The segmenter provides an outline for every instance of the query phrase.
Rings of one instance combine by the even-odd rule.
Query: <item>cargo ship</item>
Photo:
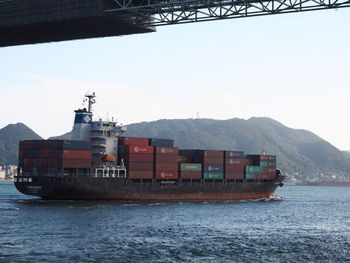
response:
[[[19,142],[19,155],[18,174],[15,180],[15,186],[22,193],[50,200],[114,200],[137,201],[199,201],[236,200],[269,198],[273,196],[276,188],[283,185],[284,176],[276,168],[276,155],[252,154],[246,155],[243,151],[223,150],[183,149],[174,146],[174,140],[167,139],[121,136],[127,128],[113,121],[99,119],[93,121],[92,106],[95,102],[95,94],[86,94],[87,108],[76,110],[73,129],[65,138],[50,140],[27,140]]]

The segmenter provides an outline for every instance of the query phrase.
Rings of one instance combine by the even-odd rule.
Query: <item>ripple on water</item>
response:
[[[8,185],[1,185],[3,190],[0,195],[0,262],[113,262],[263,262],[349,262],[350,240],[350,188],[286,187],[279,190],[278,197],[268,199],[220,202],[121,202],[47,201],[33,198],[27,199]]]

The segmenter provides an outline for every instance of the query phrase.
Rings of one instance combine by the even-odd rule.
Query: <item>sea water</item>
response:
[[[0,262],[160,262],[321,262],[350,262],[350,187],[285,186],[277,190],[276,194],[282,198],[271,200],[231,202],[129,202],[107,201],[46,201],[23,195],[16,190],[12,182],[0,182]]]

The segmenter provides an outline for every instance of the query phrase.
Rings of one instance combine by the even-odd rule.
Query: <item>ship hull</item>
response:
[[[50,200],[113,200],[136,201],[210,201],[241,200],[267,198],[273,196],[274,192],[277,187],[282,185],[281,181],[284,180],[278,178],[274,180],[254,182],[242,181],[175,181],[171,182],[167,181],[133,181],[126,178],[95,178],[78,177],[74,178],[36,178],[41,183],[35,182],[15,182],[16,188],[22,193],[39,197]]]

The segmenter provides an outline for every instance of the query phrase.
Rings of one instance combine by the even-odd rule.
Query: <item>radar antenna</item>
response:
[[[92,110],[92,105],[97,102],[95,100],[94,98],[96,97],[95,92],[91,93],[93,94],[87,93],[86,92],[85,96],[88,100],[88,112],[91,112]]]

